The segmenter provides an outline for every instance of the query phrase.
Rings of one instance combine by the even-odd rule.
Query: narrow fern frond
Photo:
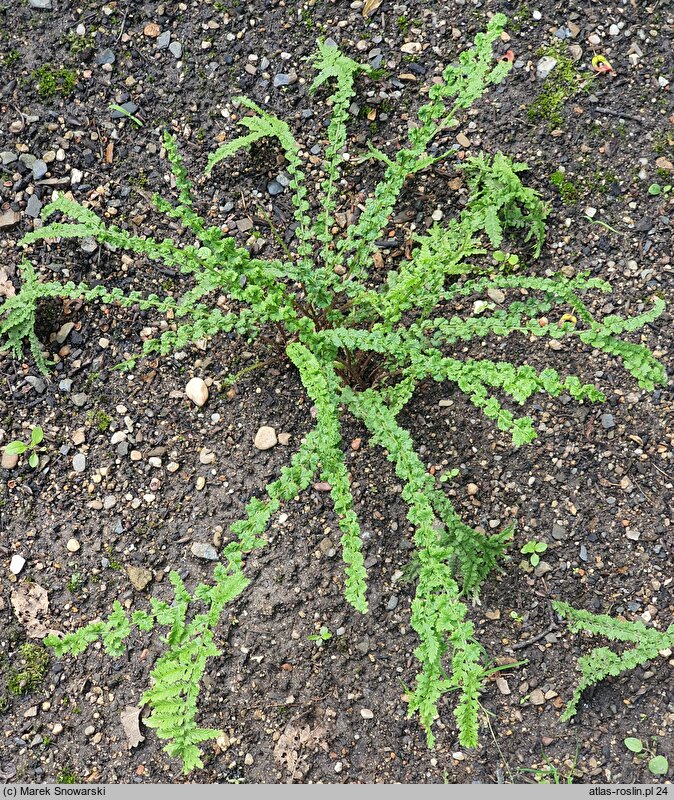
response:
[[[329,483],[331,487],[331,495],[342,533],[341,544],[346,576],[344,593],[347,601],[361,613],[367,613],[366,586],[367,573],[365,569],[359,523],[353,508],[353,502],[348,474],[344,460],[344,455],[340,448],[341,436],[339,420],[339,383],[336,375],[326,364],[321,365],[316,357],[300,343],[292,343],[287,349],[288,356],[299,370],[301,380],[317,410],[317,435],[319,443],[319,455],[321,466],[321,479]]]
[[[628,642],[636,645],[618,654],[606,647],[595,648],[588,654],[578,659],[577,668],[581,673],[581,677],[572,697],[560,718],[563,721],[568,721],[577,713],[578,705],[585,690],[608,677],[622,674],[658,657],[660,652],[670,650],[674,645],[674,624],[664,632],[645,625],[640,621],[628,621],[575,608],[561,601],[553,601],[552,606],[559,615],[566,620],[570,631],[576,633],[585,631],[602,636],[612,641]]]
[[[430,498],[435,489],[434,482],[415,452],[410,435],[398,425],[390,411],[373,390],[357,394],[345,389],[343,396],[351,411],[364,422],[374,442],[386,449],[388,460],[394,462],[396,473],[404,482],[402,497],[408,505],[408,518],[415,528],[414,539],[420,568],[415,598],[412,605],[411,625],[421,640],[414,656],[422,663],[415,689],[409,696],[409,715],[417,712],[426,731],[429,747],[434,745],[432,726],[437,715],[437,705],[441,697],[454,686],[459,687],[459,698],[455,711],[461,744],[474,747],[477,742],[478,721],[477,716],[479,688],[482,682],[484,670],[480,662],[482,649],[474,642],[472,624],[465,619],[467,608],[460,600],[460,590],[449,565],[452,549],[440,544],[436,519]],[[443,658],[451,644],[453,677],[448,678],[443,665]]]
[[[326,274],[334,277],[333,268],[336,262],[334,249],[329,248],[332,242],[331,228],[334,224],[334,214],[336,207],[334,188],[341,175],[342,151],[346,143],[346,122],[348,118],[348,109],[354,94],[354,78],[360,72],[371,72],[370,68],[356,62],[346,56],[335,46],[319,40],[317,52],[311,60],[318,73],[310,88],[310,93],[314,94],[322,85],[334,81],[336,88],[330,98],[332,112],[327,131],[328,146],[325,157],[325,171],[327,176],[321,186],[323,197],[314,225],[317,239],[322,243],[321,256]]]
[[[163,140],[167,155],[179,194],[179,200],[182,205],[192,207],[194,200],[192,193],[192,185],[179,150],[176,137],[165,130]]]
[[[430,165],[425,151],[432,138],[445,126],[455,121],[455,115],[460,109],[470,107],[486,90],[489,84],[498,83],[505,77],[511,65],[500,63],[493,67],[492,43],[499,37],[507,18],[501,14],[495,14],[490,21],[486,32],[477,34],[474,47],[462,53],[459,67],[449,66],[443,74],[443,83],[433,85],[429,91],[430,102],[419,110],[420,126],[410,132],[411,148],[404,148],[398,151],[394,160],[386,169],[383,177],[368,200],[358,221],[338,246],[340,254],[348,257],[350,278],[362,280],[368,273],[368,263],[376,240],[380,238],[408,175]],[[448,111],[445,102],[454,97],[454,105]],[[358,288],[348,284],[346,291]]]
[[[225,548],[225,554],[233,560],[241,560],[241,554],[266,545],[265,539],[260,538],[266,529],[270,519],[280,506],[282,500],[289,501],[309,486],[318,467],[320,456],[320,436],[316,428],[305,437],[300,448],[291,459],[291,465],[282,468],[281,477],[267,486],[266,490],[267,498],[263,500],[252,498],[246,506],[246,517],[230,525],[230,530],[237,535],[238,541],[232,543]]]
[[[309,259],[312,253],[311,239],[315,236],[308,213],[310,206],[307,198],[306,177],[302,169],[302,161],[299,154],[299,147],[288,125],[273,115],[268,113],[247,97],[235,98],[245,107],[254,112],[253,116],[243,117],[239,122],[252,132],[220,147],[208,159],[206,171],[207,176],[216,164],[234,154],[240,149],[248,149],[252,143],[262,138],[276,138],[282,147],[287,161],[286,168],[291,180],[289,186],[292,192],[292,203],[294,207],[294,215],[297,225],[295,232],[298,239],[298,262],[297,269],[300,280],[309,280],[312,266]]]

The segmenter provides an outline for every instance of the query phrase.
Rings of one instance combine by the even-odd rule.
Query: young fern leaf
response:
[[[470,192],[468,204],[462,213],[462,219],[475,230],[484,230],[493,248],[500,248],[506,228],[525,230],[524,241],[534,240],[534,257],[539,258],[545,236],[545,221],[550,209],[541,201],[540,196],[536,191],[523,185],[518,174],[528,168],[526,164],[513,162],[498,151],[491,160],[483,154],[467,160],[462,168],[467,175]]]
[[[674,623],[664,632],[646,626],[640,621],[632,622],[573,608],[569,604],[553,600],[553,608],[562,617],[566,619],[569,629],[576,633],[585,631],[602,636],[612,641],[628,642],[636,645],[618,654],[606,647],[594,648],[589,654],[579,658],[577,667],[581,674],[580,680],[560,719],[568,722],[577,712],[579,703],[585,690],[608,677],[614,677],[619,675],[656,658],[660,652],[674,647]]]
[[[483,680],[482,649],[475,641],[473,624],[466,620],[467,607],[460,600],[460,590],[450,567],[452,547],[441,545],[433,507],[430,498],[435,490],[434,482],[415,453],[410,435],[399,426],[391,412],[372,389],[357,395],[346,389],[343,396],[351,411],[364,422],[374,440],[388,451],[387,458],[394,463],[396,473],[405,483],[402,495],[409,507],[408,518],[415,528],[414,538],[419,568],[417,587],[412,607],[411,625],[421,640],[414,654],[421,664],[421,671],[416,678],[416,686],[409,699],[408,715],[418,712],[430,747],[434,745],[432,726],[438,714],[437,705],[442,695],[454,688],[459,689],[459,698],[454,712],[459,731],[459,740],[464,747],[477,746],[478,727],[479,691]],[[451,678],[445,671],[442,660],[451,645]]]
[[[469,108],[486,90],[488,85],[502,81],[512,65],[503,63],[493,66],[492,45],[502,31],[507,18],[501,14],[495,14],[490,21],[486,32],[477,34],[474,47],[462,53],[458,67],[451,65],[444,70],[442,83],[433,85],[429,91],[430,102],[417,112],[421,124],[410,132],[411,147],[399,150],[394,160],[388,165],[383,177],[368,200],[358,221],[337,246],[340,255],[348,256],[350,278],[361,280],[367,277],[369,260],[374,249],[374,243],[380,238],[407,176],[427,167],[431,162],[425,152],[433,137],[446,126],[454,123],[456,114],[462,109]],[[344,289],[356,295],[362,290],[358,284],[349,284]],[[453,106],[448,109],[446,101],[453,98]]]
[[[332,497],[340,528],[343,533],[341,541],[343,558],[346,566],[345,598],[359,612],[366,613],[368,609],[366,597],[366,578],[359,524],[354,511],[349,479],[342,451],[339,446],[341,439],[339,419],[338,378],[326,364],[321,365],[316,357],[301,344],[295,343],[288,346],[288,355],[298,369],[303,383],[317,410],[317,437],[319,441],[319,454],[321,465],[321,479],[330,484]]]

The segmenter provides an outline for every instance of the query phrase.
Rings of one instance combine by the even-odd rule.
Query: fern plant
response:
[[[629,643],[635,645],[619,654],[606,647],[596,647],[588,654],[578,660],[577,668],[581,673],[581,677],[572,697],[561,716],[561,720],[566,721],[570,719],[577,713],[578,705],[585,690],[610,676],[614,677],[657,658],[661,651],[674,648],[674,623],[664,632],[647,626],[640,621],[633,622],[574,608],[568,604],[560,601],[553,601],[552,605],[556,612],[567,621],[569,629],[575,633],[585,631],[605,638],[609,640]]]
[[[483,654],[468,616],[466,597],[475,595],[512,536],[512,526],[490,536],[463,523],[439,481],[427,471],[398,417],[421,383],[450,382],[519,446],[536,437],[532,420],[503,407],[499,395],[517,407],[539,392],[590,401],[604,399],[600,389],[569,374],[458,354],[464,344],[494,337],[573,338],[619,359],[643,389],[664,380],[664,371],[646,347],[622,337],[653,321],[664,310],[660,299],[638,317],[596,319],[582,296],[589,291],[609,292],[611,286],[584,273],[575,277],[490,274],[482,257],[513,233],[530,244],[534,258],[544,246],[546,207],[536,192],[521,183],[524,166],[499,153],[469,159],[462,168],[469,200],[453,219],[416,236],[410,256],[381,279],[372,264],[405,181],[449,154],[435,152],[434,139],[508,73],[509,63],[493,61],[492,46],[504,27],[506,17],[496,13],[487,28],[433,86],[404,147],[391,156],[370,145],[366,157],[382,163],[382,175],[357,220],[337,239],[334,234],[349,108],[358,76],[369,71],[330,45],[320,42],[314,63],[318,72],[311,91],[329,88],[332,116],[328,128],[319,208],[313,215],[299,146],[289,126],[248,98],[239,98],[244,134],[218,148],[208,159],[207,175],[218,169],[221,162],[265,137],[277,140],[285,156],[294,213],[294,251],[267,260],[256,256],[197,214],[191,184],[174,138],[166,133],[164,143],[177,188],[177,200],[154,197],[155,207],[187,229],[194,243],[134,237],[71,198],[62,195],[42,210],[45,220],[58,213],[72,222],[52,221],[24,236],[23,246],[56,239],[92,237],[102,244],[160,261],[181,271],[188,285],[179,297],[131,292],[99,285],[39,281],[29,261],[22,262],[22,289],[1,306],[0,333],[18,356],[26,340],[38,366],[48,368],[33,327],[40,298],[75,298],[149,310],[174,320],[158,339],[144,342],[142,354],[167,354],[203,338],[232,330],[251,340],[271,338],[293,364],[316,411],[316,424],[280,476],[247,505],[245,517],[230,527],[237,540],[228,546],[211,587],[200,586],[190,600],[175,577],[176,602],[170,609],[153,601],[152,613],[128,617],[118,608],[110,619],[51,643],[61,652],[79,652],[93,637],[108,636],[108,652],[118,653],[129,626],[170,625],[165,652],[153,671],[155,686],[145,695],[159,736],[169,739],[168,752],[182,757],[186,770],[198,763],[198,742],[208,734],[194,723],[199,680],[205,659],[214,653],[213,628],[227,598],[244,589],[242,566],[245,554],[265,544],[264,532],[274,512],[309,487],[317,473],[328,483],[342,535],[345,598],[362,614],[368,611],[364,548],[341,442],[341,422],[348,413],[360,420],[400,477],[415,544],[416,586],[411,622],[419,638],[417,680],[409,695],[409,712],[419,714],[430,746],[441,697],[458,689],[454,713],[462,746],[478,744],[478,698],[483,676]],[[209,603],[209,611],[188,621],[194,598]],[[214,300],[225,294],[230,311]],[[497,291],[504,299],[497,304],[488,298]]]

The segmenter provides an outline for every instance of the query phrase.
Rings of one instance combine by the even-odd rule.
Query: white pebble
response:
[[[259,450],[267,450],[273,448],[278,442],[275,429],[269,426],[262,426],[256,433],[254,441],[254,446]]]
[[[373,719],[374,717],[374,712],[370,709],[366,708],[362,708],[360,712],[362,718],[365,719]]]
[[[21,572],[26,562],[22,556],[18,555],[13,555],[10,564],[10,570],[12,574],[17,575]]]
[[[208,400],[209,394],[208,388],[203,380],[200,378],[195,377],[189,381],[185,389],[185,394],[193,403],[199,407],[203,406],[206,402]]]
[[[68,551],[72,553],[79,551],[80,547],[80,543],[74,537],[68,540],[66,547]]]

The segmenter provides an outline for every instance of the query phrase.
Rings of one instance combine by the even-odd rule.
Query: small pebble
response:
[[[216,459],[215,453],[208,448],[205,447],[201,449],[199,456],[199,462],[204,465],[208,465],[213,463]]]
[[[26,207],[26,215],[32,218],[37,218],[40,214],[42,207],[42,203],[36,194],[32,194],[29,198]]]
[[[254,439],[254,446],[259,450],[264,451],[273,448],[278,442],[275,429],[269,426],[262,426],[257,432]]]
[[[289,74],[279,73],[274,76],[273,83],[274,87],[277,88],[289,85],[292,79]]]
[[[545,703],[545,698],[544,694],[541,689],[534,689],[529,696],[529,701],[534,705],[541,705]]]
[[[374,717],[374,712],[370,709],[366,708],[362,708],[360,712],[362,718],[365,719],[373,719]]]
[[[185,394],[193,403],[199,407],[202,407],[208,399],[209,395],[209,390],[202,378],[195,377],[189,381],[185,388]]]
[[[170,53],[177,59],[181,58],[183,50],[182,44],[178,41],[174,41],[169,44],[168,48]]]
[[[84,472],[86,468],[86,458],[84,454],[78,453],[73,457],[72,466],[74,471],[78,473]]]
[[[0,462],[0,468],[9,470],[15,468],[18,462],[19,456],[16,454],[10,454],[3,450],[2,456]]]
[[[106,48],[100,52],[94,57],[94,61],[97,65],[101,66],[109,64],[113,64],[115,61],[115,54],[110,48]]]
[[[546,79],[557,65],[557,59],[550,56],[544,56],[537,62],[536,69],[536,76],[538,80],[542,81]]]
[[[19,574],[25,565],[26,561],[22,556],[18,555],[13,555],[11,559],[10,566],[10,572],[15,575]]]
[[[218,560],[218,554],[213,545],[208,543],[194,542],[191,546],[191,553],[198,558],[214,561]]]
[[[603,428],[607,430],[612,429],[615,425],[613,414],[606,413],[601,415],[601,423]]]
[[[127,569],[127,573],[132,584],[137,590],[142,591],[152,581],[153,575],[150,570],[142,567],[128,566]]]
[[[37,159],[34,163],[32,169],[33,179],[37,181],[44,177],[48,170],[47,164],[41,159]]]
[[[68,551],[72,553],[78,552],[81,546],[79,542],[74,537],[68,540],[66,547]]]

